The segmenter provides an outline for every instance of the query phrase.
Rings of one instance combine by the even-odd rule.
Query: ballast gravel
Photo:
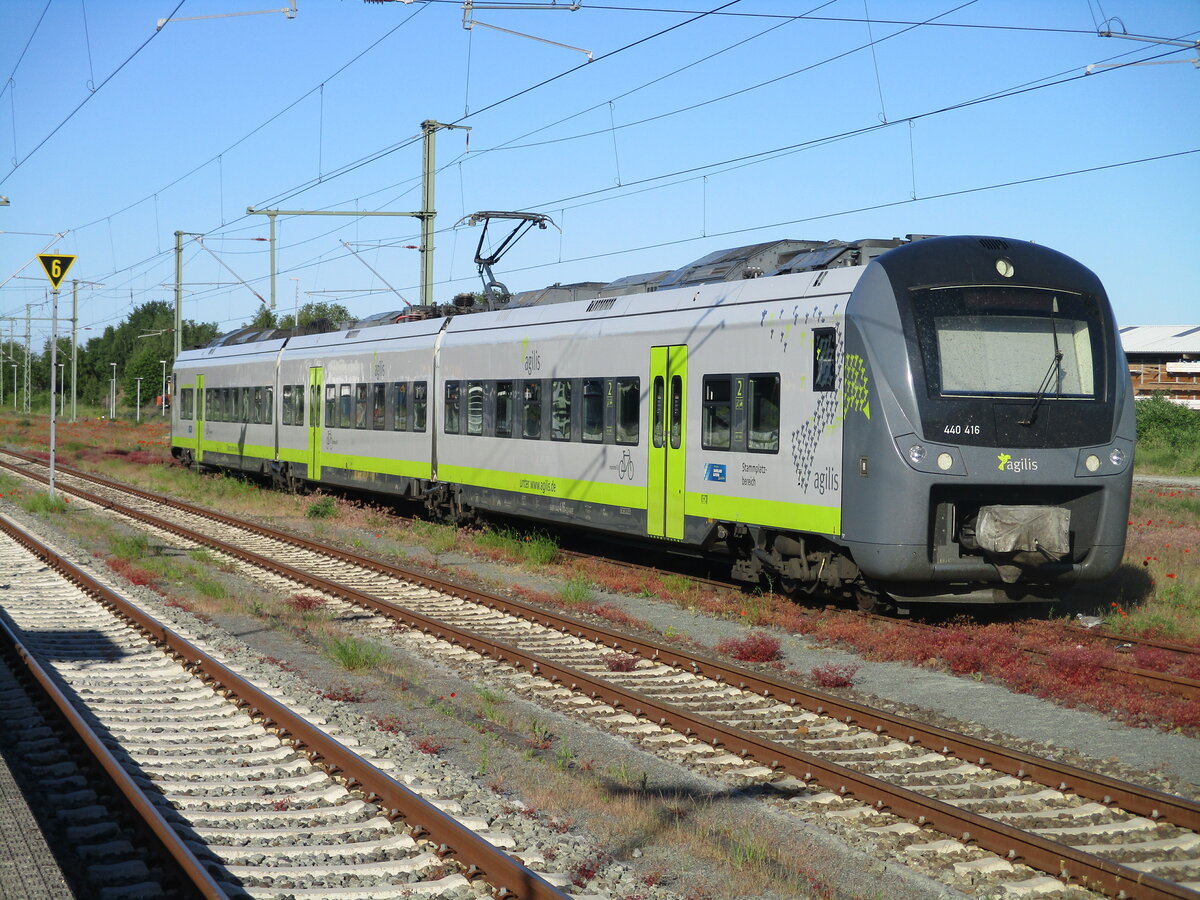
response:
[[[300,700],[332,731],[367,745],[380,759],[403,758],[414,789],[437,783],[439,799],[454,801],[456,814],[478,817],[492,831],[510,835],[538,870],[586,864],[597,857],[597,846],[584,835],[552,828],[517,797],[505,796],[487,787],[501,779],[504,768],[522,765],[521,759],[495,760],[491,776],[479,774],[478,734],[431,708],[435,701],[472,688],[444,667],[430,663],[413,691],[421,700],[403,706],[404,736],[381,731],[369,717],[388,714],[388,704],[335,702],[320,696],[322,687],[356,680],[300,643],[248,616],[219,615],[209,625],[178,609],[166,607],[155,593],[121,588],[154,608],[156,615],[210,644],[245,676],[266,681],[286,695]],[[804,637],[780,635],[785,666],[800,672],[828,663],[854,663],[861,666],[851,695],[902,712],[917,713],[946,727],[1012,743],[1011,734],[1027,751],[1087,764],[1111,774],[1194,794],[1200,787],[1200,742],[1187,737],[1129,728],[1082,710],[1067,710],[1033,698],[1014,695],[1000,687],[924,669],[866,662],[844,651],[824,647]],[[961,894],[905,868],[858,853],[822,831],[773,814],[752,797],[739,797],[728,785],[676,767],[558,714],[537,710],[552,730],[580,754],[595,758],[597,765],[632,766],[643,773],[643,789],[677,790],[725,802],[730,813],[765,834],[802,835],[829,869],[822,874],[837,896],[955,897]],[[617,897],[665,898],[687,893],[690,879],[703,876],[703,861],[671,858],[652,846],[635,846],[615,854],[629,865],[604,864],[582,893]],[[706,646],[745,633],[741,626],[644,598],[603,596],[660,631],[683,635]],[[435,561],[460,576],[555,591],[561,586],[507,567],[442,552]],[[447,745],[439,755],[414,753],[412,739],[425,735],[445,736]],[[646,874],[650,863],[678,876],[650,886]],[[411,562],[429,556],[423,549],[406,547]],[[280,660],[305,674],[303,679],[266,659]],[[524,760],[533,770],[546,763]],[[462,897],[473,896],[472,889],[464,885]]]

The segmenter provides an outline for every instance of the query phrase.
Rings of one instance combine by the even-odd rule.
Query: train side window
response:
[[[208,413],[208,417],[212,420],[216,416],[214,397],[215,393],[214,389],[209,388],[204,390],[204,401],[205,407]]]
[[[190,388],[183,388],[180,393],[180,418],[186,420],[191,420],[193,416],[194,389]]]
[[[294,411],[293,424],[300,426],[304,426],[304,387],[302,384],[294,385],[294,400],[295,406]]]
[[[445,386],[444,431],[449,434],[457,434],[460,428],[459,417],[460,381],[448,381]]]
[[[541,390],[541,380],[525,380],[523,384],[523,425],[522,436],[527,439],[540,439],[542,428],[541,421],[542,417]]]
[[[253,393],[253,401],[252,420],[254,424],[262,424],[265,422],[264,401],[264,389],[261,387],[256,387],[252,389]]]
[[[780,376],[776,374],[759,374],[749,376],[749,396],[750,416],[748,432],[748,450],[752,452],[775,453],[779,452],[780,412]]]
[[[293,425],[293,387],[290,385],[284,385],[282,389],[282,400],[281,425]]]
[[[679,449],[682,441],[682,413],[683,407],[682,384],[682,377],[678,375],[671,376],[670,423],[670,437],[672,449]]]
[[[338,427],[345,428],[349,428],[353,427],[353,404],[352,385],[348,384],[340,384],[338,387]]]
[[[219,388],[214,395],[217,416],[214,417],[216,421],[227,422],[232,420],[231,412],[233,408],[233,400],[231,396],[232,392],[230,388]]]
[[[357,429],[367,429],[370,416],[369,402],[370,396],[369,385],[364,383],[355,385],[355,414],[354,427]]]
[[[498,437],[512,437],[513,381],[500,381],[496,383],[495,398],[494,423],[495,435]]]
[[[483,383],[476,381],[467,382],[467,435],[482,435],[484,421],[484,396]]]
[[[703,402],[702,447],[706,449],[729,450],[731,445],[731,384],[732,378],[728,374],[718,376],[704,376],[703,381]]]
[[[603,441],[604,411],[603,381],[598,379],[585,379],[582,383],[582,440],[586,442],[599,442]]]
[[[819,328],[814,330],[813,391],[833,391],[836,387],[836,373],[837,334],[835,328]]]
[[[554,379],[551,384],[551,440],[566,441],[571,440],[572,400],[572,386],[571,381],[563,379]]]
[[[395,382],[393,386],[394,410],[393,426],[394,430],[401,431],[408,430],[408,386],[406,382]]]
[[[382,430],[385,426],[386,400],[385,395],[385,383],[374,383],[372,386],[372,405],[371,426],[373,430]]]
[[[325,410],[324,425],[327,427],[337,427],[337,384],[325,384]]]
[[[617,378],[616,382],[617,398],[616,443],[636,445],[639,440],[640,378]]]
[[[273,386],[269,385],[263,388],[264,394],[264,406],[263,410],[264,418],[264,424],[272,424],[273,420]]]
[[[653,443],[655,448],[662,448],[664,444],[665,398],[665,383],[662,376],[655,376],[653,383]]]
[[[252,389],[248,387],[244,387],[240,389],[241,399],[241,411],[240,420],[243,424],[251,422],[252,410]]]

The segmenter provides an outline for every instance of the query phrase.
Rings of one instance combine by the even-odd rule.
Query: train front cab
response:
[[[847,308],[846,355],[861,357],[871,416],[847,416],[844,448],[843,539],[869,586],[904,601],[1001,602],[1059,598],[1074,582],[1104,578],[1119,565],[1124,545],[1132,473],[1134,414],[1124,360],[1104,289],[1091,271],[1062,254],[1019,241],[967,237],[927,239],[883,255],[864,274]]]

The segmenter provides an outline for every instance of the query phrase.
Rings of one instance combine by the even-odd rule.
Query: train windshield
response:
[[[1102,360],[1101,328],[1095,302],[1078,294],[1032,288],[991,286],[928,289],[915,292],[913,309],[930,397],[1030,397],[1040,395],[1057,398],[1094,399],[1103,382],[1100,367]]]

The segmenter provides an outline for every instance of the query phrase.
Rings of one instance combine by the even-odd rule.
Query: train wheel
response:
[[[886,595],[871,590],[862,585],[857,585],[854,589],[854,595],[858,611],[873,614],[884,614],[893,610],[893,606],[887,602]]]

